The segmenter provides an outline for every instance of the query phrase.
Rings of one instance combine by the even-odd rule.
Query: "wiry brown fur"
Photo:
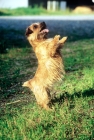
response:
[[[56,35],[53,39],[47,39],[47,34],[48,30],[46,29],[46,25],[43,21],[42,23],[35,23],[29,26],[26,31],[27,38],[30,43],[32,46],[38,60],[38,67],[37,69],[34,77],[28,81],[24,82],[23,86],[29,87],[33,92],[36,98],[38,104],[42,106],[43,108],[48,109],[49,109],[49,105],[48,105],[50,101],[51,97],[50,96],[50,90],[54,83],[62,79],[62,78],[64,74],[65,73],[63,64],[62,59],[60,52],[60,49],[64,43],[66,41],[67,37],[64,37],[60,40],[59,41],[60,35]]]

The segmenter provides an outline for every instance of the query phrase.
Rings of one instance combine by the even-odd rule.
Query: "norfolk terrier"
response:
[[[32,90],[34,94],[38,104],[47,110],[50,109],[49,106],[50,100],[51,102],[51,97],[50,92],[53,85],[55,83],[58,81],[62,80],[62,78],[64,75],[65,74],[64,67],[60,50],[64,44],[67,39],[67,37],[62,37],[64,38],[60,39],[60,35],[57,35],[53,38],[47,38],[47,35],[49,31],[46,26],[45,22],[40,22],[42,23],[35,23],[29,26],[26,30],[26,36],[29,42],[33,48],[34,51],[38,61],[38,67],[35,74],[33,78],[25,82],[24,82],[23,86],[28,87]]]

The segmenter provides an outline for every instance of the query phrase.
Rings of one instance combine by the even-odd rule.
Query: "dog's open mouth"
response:
[[[40,24],[41,28],[40,33],[45,33],[46,35],[49,31],[46,27],[46,26],[45,22],[41,22]]]
[[[40,32],[38,34],[38,39],[47,39],[47,35],[49,31],[47,28],[46,24],[44,23],[46,22],[41,22],[40,25]]]
[[[40,33],[48,33],[50,31],[45,27],[47,26],[45,26],[41,28]]]
[[[38,39],[47,39],[47,35],[49,31],[47,28],[42,28],[39,33],[38,35]]]

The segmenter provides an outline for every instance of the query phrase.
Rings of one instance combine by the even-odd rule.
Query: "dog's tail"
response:
[[[29,81],[25,81],[27,82],[24,82],[22,86],[25,87],[30,87],[30,85]]]

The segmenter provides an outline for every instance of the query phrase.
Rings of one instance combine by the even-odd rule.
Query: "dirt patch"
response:
[[[92,9],[89,7],[83,6],[79,6],[77,7],[72,11],[75,13],[80,14],[78,13],[87,14],[92,13]]]

